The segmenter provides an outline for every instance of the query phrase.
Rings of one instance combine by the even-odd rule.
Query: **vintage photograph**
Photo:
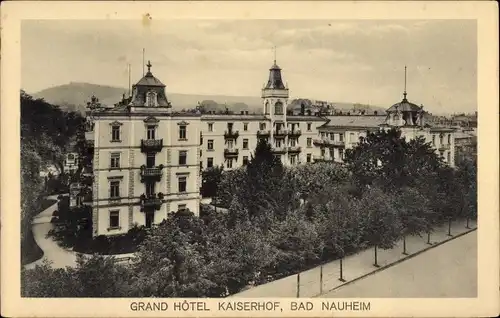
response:
[[[253,19],[154,19],[146,13],[141,20],[41,20],[22,20],[21,29],[20,147],[21,151],[21,297],[119,297],[302,298],[475,298],[478,294],[477,190],[478,72],[477,21],[472,19],[393,20]]]

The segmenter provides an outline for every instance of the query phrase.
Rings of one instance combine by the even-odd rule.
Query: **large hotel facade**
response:
[[[149,226],[162,222],[169,212],[186,209],[199,215],[201,170],[221,164],[225,170],[241,167],[249,161],[259,139],[264,138],[270,143],[275,154],[286,165],[308,164],[318,161],[329,161],[342,162],[345,149],[351,148],[370,131],[399,127],[406,138],[422,136],[434,145],[437,151],[449,165],[454,166],[454,128],[434,127],[426,123],[423,108],[408,101],[405,90],[403,100],[390,107],[384,116],[359,115],[321,116],[306,110],[304,106],[297,112],[288,109],[289,90],[282,79],[281,69],[275,61],[269,71],[269,79],[261,92],[262,102],[262,114],[202,114],[198,112],[174,112],[165,91],[165,85],[152,74],[149,61],[147,73],[132,88],[132,94],[111,109],[97,109],[88,113],[89,129],[87,137],[94,149],[93,163],[92,208],[93,236],[125,234],[135,224]]]

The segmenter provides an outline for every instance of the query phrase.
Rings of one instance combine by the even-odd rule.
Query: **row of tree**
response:
[[[406,142],[397,131],[375,133],[360,141],[359,148],[347,152],[346,166],[329,163],[319,163],[286,168],[273,156],[270,146],[264,142],[259,143],[248,166],[220,174],[220,178],[214,186],[218,197],[228,211],[218,212],[203,206],[200,218],[189,212],[172,212],[164,222],[150,231],[140,245],[134,263],[129,266],[118,265],[109,259],[98,256],[79,260],[77,268],[52,270],[49,265],[22,272],[25,279],[23,295],[35,297],[220,297],[235,293],[250,285],[259,284],[301,271],[326,261],[341,258],[366,247],[392,248],[396,241],[406,236],[432,232],[432,228],[443,221],[465,216],[472,218],[476,213],[476,190],[475,163],[463,162],[457,170],[448,169],[423,140]]]

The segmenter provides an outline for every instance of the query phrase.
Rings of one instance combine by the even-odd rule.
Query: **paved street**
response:
[[[347,298],[354,297],[358,298],[367,297],[377,298],[388,297],[392,298],[401,297],[413,298],[424,297],[431,297],[435,298],[442,297],[477,297],[477,230],[429,250],[412,258],[386,269],[339,288],[320,297],[326,298],[343,297]]]
[[[323,293],[343,285],[339,280],[340,272],[339,260],[336,260],[323,265],[323,281],[321,290],[320,275],[320,266],[300,273],[300,297],[317,297],[322,289]],[[292,275],[287,277],[262,285],[251,288],[234,295],[232,297],[297,297],[297,275]],[[378,269],[373,266],[374,258],[374,249],[371,248],[346,257],[343,262],[343,276],[348,282],[373,272]],[[382,267],[395,263],[404,259],[408,256],[402,254],[402,241],[399,241],[393,249],[385,250],[378,250],[378,264]],[[406,240],[407,252],[411,254],[423,251],[431,246],[427,244],[427,239],[425,235],[424,237],[408,237]],[[444,224],[440,227],[436,228],[431,237],[431,242],[435,244],[454,238],[448,236],[448,225]],[[465,221],[461,220],[452,223],[451,233],[456,236],[471,230],[465,228]],[[442,262],[438,257],[436,263],[435,267]],[[470,227],[476,227],[476,222],[471,222]],[[427,253],[430,251],[426,251],[422,253]],[[399,266],[403,263],[396,265],[394,266]],[[451,244],[449,242],[443,244]],[[402,263],[410,261],[406,260]]]

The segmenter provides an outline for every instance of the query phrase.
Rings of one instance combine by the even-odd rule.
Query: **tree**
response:
[[[204,197],[210,197],[214,198],[217,196],[218,188],[222,178],[223,166],[213,166],[215,167],[208,168],[202,172],[202,180],[201,195]]]
[[[364,240],[366,240],[370,246],[374,246],[375,258],[374,265],[378,267],[377,252],[377,248],[388,249],[393,248],[396,242],[401,236],[401,226],[399,218],[391,197],[383,192],[380,188],[373,187],[366,190],[359,202],[358,208],[362,211],[362,215],[365,219],[367,224],[365,231]]]
[[[408,187],[401,190],[396,196],[395,201],[395,205],[401,224],[403,239],[403,254],[407,255],[406,244],[406,236],[420,236],[422,232],[428,232],[432,221],[431,211],[428,204],[427,198],[420,193],[416,188]]]

